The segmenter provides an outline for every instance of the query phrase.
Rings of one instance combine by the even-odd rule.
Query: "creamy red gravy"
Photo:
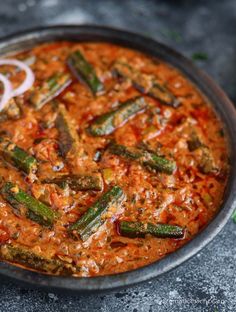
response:
[[[0,163],[0,175],[3,183],[10,181],[60,215],[50,227],[44,226],[28,218],[23,208],[15,209],[3,195],[0,199],[0,252],[2,260],[50,273],[63,274],[60,270],[51,272],[39,263],[36,267],[25,257],[16,253],[9,257],[7,246],[15,247],[36,255],[39,262],[54,260],[76,268],[71,274],[78,276],[91,276],[112,274],[135,269],[159,260],[169,253],[173,252],[190,240],[212,219],[219,209],[227,180],[228,162],[228,151],[221,124],[210,105],[197,89],[182,73],[161,61],[149,57],[136,51],[105,43],[82,43],[58,42],[36,46],[32,50],[13,56],[21,61],[33,56],[31,67],[36,77],[34,87],[15,100],[21,109],[20,118],[2,118],[0,125],[0,134],[7,137],[15,144],[37,159],[38,167],[36,173],[26,174],[2,155]],[[125,198],[119,207],[111,207],[102,217],[103,224],[85,241],[68,233],[68,227],[75,222],[113,185],[118,185],[124,192]],[[147,108],[139,112],[117,127],[110,135],[93,136],[87,130],[94,118],[117,108],[119,104],[137,96],[142,96],[147,104]],[[113,65],[117,60],[121,60],[146,77],[156,77],[180,103],[176,108],[164,104],[160,101],[146,94],[142,94],[133,84],[131,80],[114,75]],[[133,147],[143,143],[150,150],[176,162],[176,167],[172,174],[149,171],[138,162],[110,153],[107,147],[112,140],[127,147]],[[149,234],[144,237],[126,237],[117,232],[116,224],[117,220],[135,221],[156,224],[161,223],[180,226],[184,229],[184,237],[179,239],[171,238],[159,238]],[[94,96],[89,87],[73,75],[67,65],[67,57],[75,50],[79,50],[94,69],[104,88],[98,95]],[[55,73],[67,73],[71,75],[72,82],[56,97],[37,110],[32,105],[30,99],[33,92]],[[72,126],[80,142],[78,149],[65,158],[60,151],[61,138],[55,122],[58,112],[53,103],[55,99],[63,105],[67,112]],[[102,190],[75,191],[68,187],[62,188],[55,184],[42,182],[64,174],[87,174],[91,172],[98,174],[102,179]],[[11,71],[11,80],[16,87],[24,78],[24,74],[10,67],[1,67],[0,72]],[[99,150],[99,158],[94,157]]]

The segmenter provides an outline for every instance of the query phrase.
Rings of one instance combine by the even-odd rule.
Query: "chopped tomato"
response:
[[[1,225],[0,228],[0,244],[3,244],[8,241],[10,237],[9,232],[7,228]]]

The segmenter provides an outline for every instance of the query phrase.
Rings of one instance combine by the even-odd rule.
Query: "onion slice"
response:
[[[0,111],[2,111],[8,102],[12,97],[12,87],[11,83],[4,75],[0,74],[0,81],[2,82],[4,91],[3,92],[2,96],[0,100]]]
[[[13,59],[1,59],[0,61],[0,65],[6,65],[15,66],[19,68],[24,71],[25,71],[26,75],[26,77],[25,79],[21,85],[15,89],[13,89],[11,93],[11,97],[14,97],[22,94],[26,91],[31,88],[34,82],[35,78],[34,74],[30,67],[23,63],[23,62]]]

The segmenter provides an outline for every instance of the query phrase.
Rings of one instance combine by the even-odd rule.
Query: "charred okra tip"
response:
[[[203,145],[200,140],[196,133],[197,132],[192,132],[192,134],[190,136],[189,140],[187,140],[187,142],[188,148],[190,152],[194,151],[199,148],[203,146]]]
[[[79,138],[76,130],[72,122],[68,112],[65,107],[61,102],[57,106],[57,117],[55,123],[57,129],[58,129],[60,141],[60,150],[63,157],[66,158],[67,154],[72,150],[75,154],[79,146]]]

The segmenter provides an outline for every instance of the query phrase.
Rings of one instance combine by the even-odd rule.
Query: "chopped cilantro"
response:
[[[198,61],[198,60],[203,61],[204,61],[208,59],[208,57],[207,53],[203,52],[196,52],[192,54],[192,59]]]
[[[173,30],[165,29],[167,30],[162,30],[161,32],[163,35],[164,36],[167,38],[168,38],[177,42],[181,42],[182,41],[182,37],[180,33],[174,30]]]
[[[235,223],[236,223],[236,209],[233,213],[232,218]]]

